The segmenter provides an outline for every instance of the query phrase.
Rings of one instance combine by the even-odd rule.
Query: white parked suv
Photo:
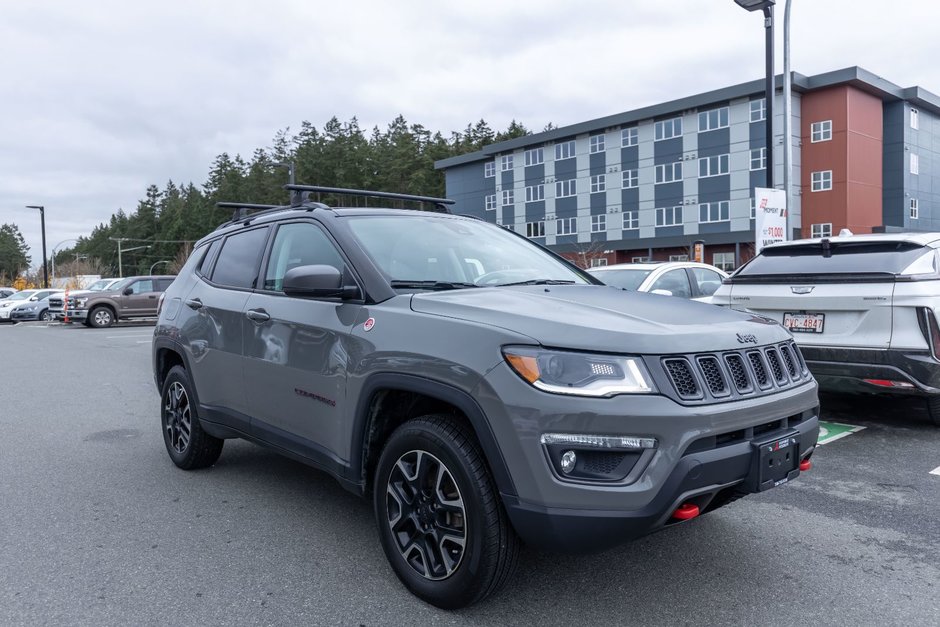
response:
[[[716,291],[728,274],[717,268],[708,264],[693,262],[651,262],[647,263],[629,263],[589,268],[589,272],[607,285],[633,291],[649,292],[691,299],[699,301],[710,302],[712,294]]]
[[[940,427],[940,251],[940,233],[858,235],[786,242],[765,247],[760,254],[737,270],[715,293],[713,303],[751,312],[775,320],[791,331],[822,390],[912,395],[926,397],[931,420]]]

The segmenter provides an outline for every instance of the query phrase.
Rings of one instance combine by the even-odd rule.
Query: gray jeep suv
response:
[[[153,346],[153,364],[166,448],[173,463],[186,470],[215,464],[226,438],[246,438],[328,472],[353,493],[372,497],[381,543],[394,572],[415,595],[442,608],[459,608],[492,594],[510,578],[522,542],[557,551],[597,551],[694,518],[746,494],[781,485],[809,469],[818,434],[817,387],[788,331],[764,318],[703,304],[610,288],[559,257],[511,231],[469,217],[404,209],[333,208],[307,200],[309,191],[349,191],[291,185],[293,204],[237,217],[200,241],[162,301]],[[447,200],[391,195],[444,207]]]

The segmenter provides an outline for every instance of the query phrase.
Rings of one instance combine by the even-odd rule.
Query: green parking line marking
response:
[[[847,424],[819,421],[820,430],[818,444],[820,445],[827,444],[865,429],[864,426],[849,425]]]

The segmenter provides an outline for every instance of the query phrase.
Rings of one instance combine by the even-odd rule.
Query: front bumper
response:
[[[39,320],[40,311],[13,311],[10,316],[10,320],[18,322],[35,321]]]
[[[594,510],[547,507],[521,501],[515,496],[503,495],[503,500],[514,527],[527,544],[547,550],[581,553],[603,550],[683,522],[671,517],[680,505],[694,504],[702,514],[752,491],[744,485],[758,451],[752,442],[796,432],[799,439],[799,456],[801,460],[808,459],[814,451],[819,433],[818,410],[806,411],[797,421],[782,421],[779,430],[765,432],[755,437],[753,429],[747,429],[737,442],[685,454],[680,460],[652,500],[644,507],[629,511],[600,509]]]
[[[7,321],[11,320],[12,309],[6,308],[8,309],[0,309],[0,321]]]
[[[833,347],[800,346],[807,365],[824,391],[859,393],[878,393],[923,396],[940,395],[940,363],[926,350],[874,349],[849,349]],[[866,383],[865,379],[872,380],[894,381],[907,383],[911,387],[888,387]]]
[[[87,318],[88,313],[88,309],[69,309],[67,313],[68,318],[72,320],[83,320]]]

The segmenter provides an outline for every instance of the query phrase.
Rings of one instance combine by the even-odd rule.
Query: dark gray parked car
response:
[[[768,319],[712,306],[603,286],[583,271],[511,231],[465,217],[412,210],[332,208],[296,196],[310,187],[294,186],[295,204],[232,220],[202,240],[162,301],[153,346],[154,376],[161,395],[162,428],[171,460],[184,470],[211,466],[219,458],[225,438],[247,438],[328,472],[352,492],[372,497],[382,546],[396,575],[418,597],[443,608],[459,608],[492,594],[510,578],[521,542],[556,551],[595,551],[683,522],[747,494],[781,485],[809,468],[818,433],[817,387],[789,333]]]

